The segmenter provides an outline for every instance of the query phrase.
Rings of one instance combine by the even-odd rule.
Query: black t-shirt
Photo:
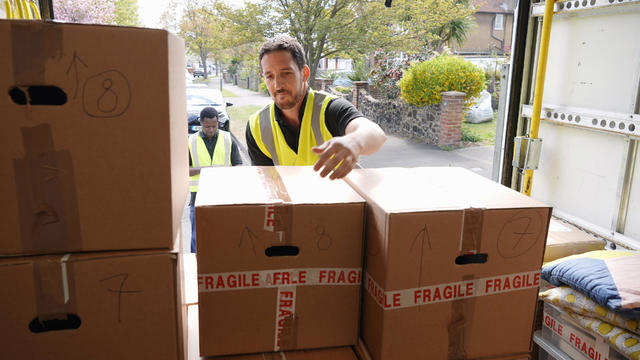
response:
[[[344,136],[347,125],[354,119],[363,116],[361,112],[355,108],[355,106],[343,98],[338,97],[331,100],[328,104],[325,111],[325,123],[329,131],[333,137]],[[274,113],[276,121],[280,127],[288,145],[293,151],[297,153],[299,141],[299,129],[289,124],[286,120],[283,113],[276,105]],[[249,122],[246,129],[246,139],[248,151],[252,164],[256,166],[273,166],[274,164],[272,160],[260,150],[251,132]],[[301,124],[307,99],[308,89],[298,115]]]

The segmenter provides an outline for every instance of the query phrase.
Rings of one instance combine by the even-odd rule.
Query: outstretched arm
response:
[[[321,171],[320,176],[324,177],[330,174],[330,179],[340,179],[347,175],[353,168],[357,162],[360,155],[371,155],[377,152],[386,140],[386,136],[383,131],[378,125],[363,117],[359,117],[349,122],[345,130],[345,135],[333,138],[319,146],[314,147],[313,151],[320,157],[314,166],[314,170]]]

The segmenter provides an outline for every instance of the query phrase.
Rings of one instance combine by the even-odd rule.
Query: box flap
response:
[[[205,206],[276,203],[311,204],[359,203],[365,201],[343,181],[334,181],[322,177],[309,166],[278,166],[276,167],[217,167],[204,169],[201,174],[196,202],[196,206]]]
[[[396,168],[358,169],[354,170],[347,176],[346,181],[356,189],[361,195],[365,193],[368,200],[376,203],[387,213],[428,211],[435,210],[456,210],[470,208],[480,208],[491,209],[531,207],[548,207],[542,203],[514,191],[506,187],[498,186],[492,181],[463,168],[449,167],[424,167],[422,168]]]

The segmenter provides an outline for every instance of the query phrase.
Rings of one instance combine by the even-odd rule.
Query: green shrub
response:
[[[333,89],[340,93],[345,94],[347,94],[351,92],[352,90],[352,88],[350,87],[341,86],[337,86]]]
[[[367,68],[365,62],[361,59],[357,59],[353,61],[353,73],[348,74],[347,77],[352,81],[367,81],[368,79],[369,70]]]
[[[478,142],[482,140],[481,137],[471,130],[465,127],[461,127],[461,141],[466,142]]]
[[[267,95],[269,95],[269,92],[265,82],[264,79],[262,79],[260,85],[260,91]]]
[[[484,81],[485,77],[484,71],[461,57],[442,55],[432,59],[412,65],[403,75],[399,83],[401,91],[401,98],[410,104],[418,106],[437,104],[441,103],[441,93],[447,91],[457,91],[466,93],[465,98],[468,104],[470,99],[478,96],[485,87]]]

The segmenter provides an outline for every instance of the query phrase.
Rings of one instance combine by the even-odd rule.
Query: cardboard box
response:
[[[234,167],[205,169],[201,176],[196,204],[197,256],[200,316],[200,355],[207,356],[343,346],[353,345],[357,341],[362,260],[364,200],[342,181],[323,179],[309,167]],[[224,191],[220,191],[220,184],[225,184]]]
[[[596,250],[604,250],[606,243],[603,239],[598,238],[591,234],[576,227],[569,223],[556,218],[551,218],[544,256],[544,263],[549,262],[564,257]]]
[[[603,360],[623,360],[627,358],[609,345],[607,340],[594,334],[583,328],[572,320],[564,311],[557,307],[545,302],[544,305],[542,337],[554,346],[575,360],[586,360],[590,359]],[[542,352],[541,359],[547,359],[548,355]]]
[[[0,259],[0,280],[7,291],[0,292],[0,313],[2,317],[2,335],[0,339],[2,358],[13,359],[183,359],[186,352],[182,342],[184,338],[181,308],[180,278],[175,254],[156,252],[132,252],[102,253],[56,256],[41,256]]]
[[[5,93],[0,98],[2,117],[0,124],[0,195],[1,233],[0,255],[36,254],[135,249],[173,249],[188,189],[188,156],[184,67],[185,62],[183,40],[163,30],[27,21],[0,20],[0,86]]]
[[[191,304],[187,306],[189,317],[188,323],[189,333],[188,342],[188,360],[202,360],[206,359],[225,360],[359,360],[352,347],[343,347],[319,349],[279,352],[269,352],[254,354],[248,354],[232,356],[210,357],[199,357],[199,350],[198,315],[198,304]]]
[[[366,255],[363,282],[366,292],[363,298],[362,336],[374,360],[395,359],[418,359],[429,353],[429,359],[476,358],[497,358],[529,353],[540,271],[551,208],[462,168],[418,168],[412,169],[386,168],[355,170],[346,179],[367,201]]]

